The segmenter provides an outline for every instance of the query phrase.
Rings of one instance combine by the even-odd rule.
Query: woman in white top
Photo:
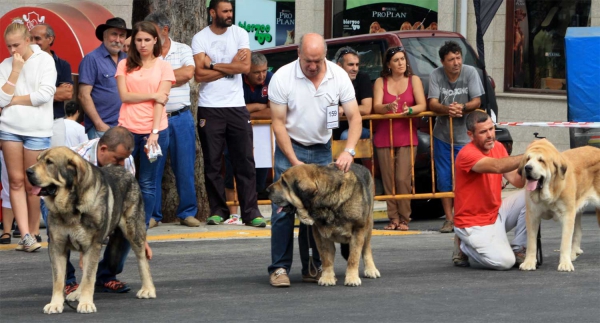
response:
[[[40,210],[40,188],[32,187],[26,177],[26,169],[35,163],[40,152],[50,147],[50,139],[52,135],[53,117],[53,97],[56,90],[55,85],[57,74],[53,58],[35,45],[30,44],[30,33],[21,18],[14,18],[4,31],[4,39],[11,55],[0,64],[0,140],[7,168],[10,188],[9,193],[14,215],[22,235],[16,250],[32,252],[41,248],[35,236],[39,234]]]

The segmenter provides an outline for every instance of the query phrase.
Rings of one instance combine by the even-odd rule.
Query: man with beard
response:
[[[125,21],[121,18],[116,17],[107,20],[105,24],[101,24],[96,28],[95,35],[102,44],[83,58],[79,66],[79,92],[78,97],[85,113],[85,127],[89,139],[100,138],[109,128],[118,125],[119,112],[122,104],[117,88],[115,75],[118,62],[127,56],[122,50],[123,43],[132,33],[131,29],[127,29]]]
[[[171,64],[177,81],[171,88],[168,101],[165,107],[168,119],[167,135],[169,139],[168,152],[171,158],[171,165],[176,181],[176,186],[179,199],[179,205],[176,212],[181,224],[191,227],[197,227],[201,224],[195,217],[198,210],[196,196],[194,177],[189,175],[194,173],[196,149],[196,136],[193,116],[190,110],[190,87],[188,83],[193,76],[195,66],[191,49],[188,45],[173,41],[169,36],[171,22],[164,13],[156,11],[147,16],[144,20],[151,22],[157,27],[162,46],[161,51],[161,58]],[[155,206],[149,226],[151,228],[157,226],[162,219],[162,191],[160,185],[163,175],[166,158],[159,158]]]
[[[233,8],[231,2],[224,0],[210,0],[209,11],[213,23],[196,34],[191,41],[195,64],[195,81],[201,82],[198,106],[198,127],[204,158],[206,187],[211,215],[207,220],[207,224],[219,224],[228,219],[230,215],[226,202],[224,182],[221,172],[221,163],[226,142],[228,148],[239,193],[241,209],[240,213],[243,223],[250,226],[265,227],[266,223],[258,208],[257,202],[255,164],[253,154],[253,136],[249,113],[246,107],[242,82],[242,74],[250,73],[251,59],[248,32],[233,24]]]
[[[526,215],[525,190],[519,190],[503,200],[501,194],[503,176],[515,187],[523,187],[525,183],[517,169],[523,155],[509,157],[503,145],[495,141],[495,127],[489,116],[481,110],[474,110],[465,119],[467,134],[471,140],[458,154],[456,160],[455,219],[454,230],[456,234],[453,258],[454,265],[463,267],[470,266],[469,259],[486,268],[498,270],[507,270],[523,261],[525,255],[526,235],[525,213]],[[515,238],[509,243],[506,233],[515,227]]]

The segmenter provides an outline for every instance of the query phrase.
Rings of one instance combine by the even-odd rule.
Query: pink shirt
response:
[[[175,78],[173,70],[171,66],[168,62],[158,59],[155,62],[153,67],[149,69],[140,68],[129,73],[126,72],[126,59],[119,61],[115,77],[121,76],[125,76],[126,85],[128,92],[141,93],[157,93],[161,81],[169,81],[175,84]],[[138,103],[122,103],[118,121],[119,125],[124,127],[135,134],[147,134],[151,133],[153,124],[153,117],[154,101],[150,100]],[[168,122],[165,108],[163,106],[159,128],[162,131],[168,127]]]
[[[417,131],[418,122],[417,118],[405,118],[401,119],[392,119],[393,143],[393,147],[401,147],[410,146],[409,127],[411,120],[412,122],[412,143],[414,147],[418,144]],[[374,134],[373,141],[376,148],[390,147],[389,120],[377,120],[374,126]],[[410,75],[407,88],[398,98],[398,109],[402,108],[404,101],[409,107],[415,105],[412,82],[412,77]],[[383,78],[383,94],[382,103],[385,104],[390,103],[396,100],[396,96],[389,93],[387,87],[387,78]],[[392,111],[385,113],[388,114],[392,114]]]

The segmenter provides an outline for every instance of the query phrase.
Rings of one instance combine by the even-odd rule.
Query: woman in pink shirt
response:
[[[167,62],[160,59],[161,53],[161,44],[155,26],[149,22],[143,21],[135,24],[133,28],[132,43],[128,52],[128,58],[119,62],[116,75],[118,89],[122,104],[120,111],[119,124],[133,133],[135,141],[135,145],[132,155],[140,161],[138,172],[139,182],[145,205],[146,225],[148,225],[155,203],[155,191],[160,188],[160,181],[156,182],[157,167],[158,163],[149,160],[146,150],[160,148],[164,153],[169,139],[166,133],[168,124],[165,107],[171,87],[175,82],[175,77],[171,65]]]
[[[375,126],[375,133],[373,139],[379,163],[385,194],[392,195],[394,186],[396,194],[411,194],[411,170],[418,142],[417,137],[417,118],[403,118],[392,120],[392,135],[390,144],[390,123],[387,119],[379,121]],[[417,114],[426,110],[426,101],[423,86],[420,78],[412,73],[403,47],[393,47],[386,51],[384,64],[379,78],[375,81],[373,107],[375,113],[408,115]],[[408,224],[410,220],[411,210],[409,199],[387,200],[387,211],[390,222],[384,229],[405,231],[409,229]],[[392,157],[391,146],[393,149],[394,161]],[[411,156],[411,144],[414,148]]]

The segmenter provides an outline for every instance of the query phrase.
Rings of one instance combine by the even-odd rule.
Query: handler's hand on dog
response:
[[[151,260],[153,255],[152,249],[150,247],[147,241],[145,243],[145,250],[146,258],[149,260]]]
[[[340,154],[340,155],[336,161],[335,165],[339,168],[338,169],[345,171],[344,172],[350,171],[349,170],[354,159],[350,153],[345,151]]]

